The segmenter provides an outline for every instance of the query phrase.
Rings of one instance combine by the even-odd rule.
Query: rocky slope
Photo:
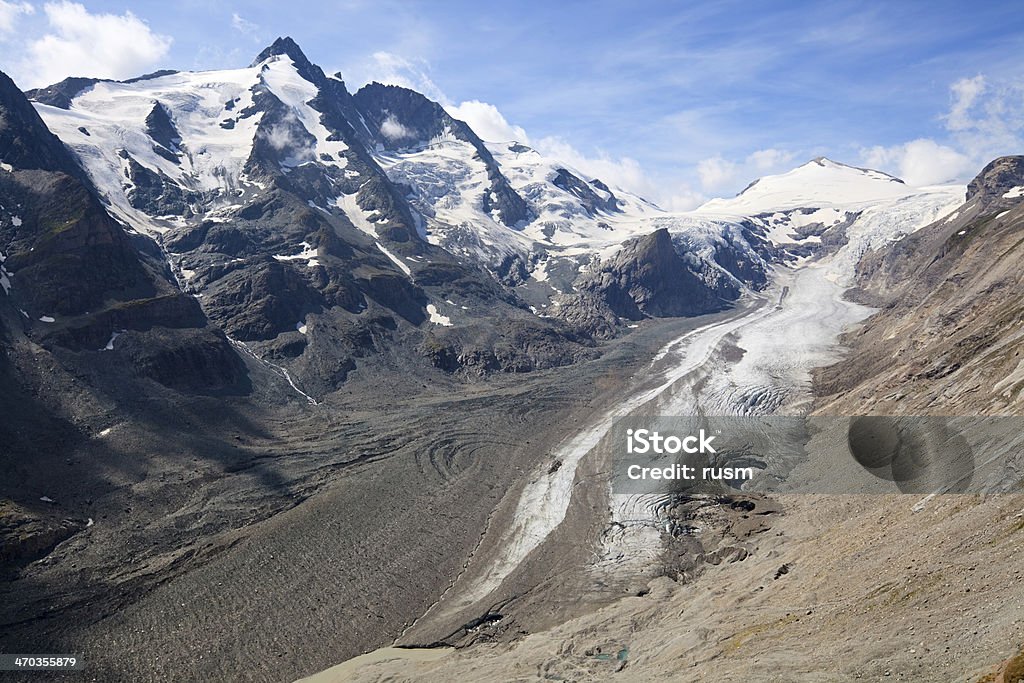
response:
[[[1004,157],[991,162],[969,185],[965,204],[940,221],[888,248],[867,254],[858,268],[856,297],[882,309],[861,328],[846,337],[852,351],[847,361],[821,371],[818,378],[822,390],[828,397],[827,411],[849,411],[854,406],[884,413],[923,414],[939,411],[960,414],[1019,414],[1024,362],[1020,357],[1020,327],[1024,312],[1020,295],[1024,290],[1020,268],[1022,227],[1024,215],[1024,157]]]
[[[940,495],[773,495],[774,507],[757,513],[764,500],[751,500],[744,521],[763,525],[754,529],[717,518],[715,502],[687,518],[692,527],[683,534],[661,533],[665,553],[679,546],[664,544],[670,535],[691,544],[726,537],[726,544],[707,566],[689,566],[630,588],[632,595],[606,603],[575,605],[536,605],[530,617],[547,625],[527,633],[514,631],[524,618],[510,605],[498,605],[494,622],[480,625],[454,648],[428,660],[400,652],[358,659],[310,679],[314,681],[512,679],[535,677],[588,681],[625,680],[845,681],[849,680],[966,681],[1010,680],[1020,665],[1020,570],[1009,560],[1024,548],[1020,494],[948,494]],[[1020,285],[1015,261],[1022,196],[1021,157],[994,160],[970,185],[966,202],[899,240],[869,249],[859,266],[853,295],[882,308],[847,336],[845,359],[816,373],[816,412],[834,415],[893,414],[1016,414]],[[811,448],[809,459],[790,474],[793,481],[832,481],[842,464]],[[569,555],[575,537],[585,536],[594,556],[614,529],[588,533],[577,516],[559,556]],[[591,598],[615,583],[595,568],[584,576],[592,582]],[[728,335],[718,348],[705,353],[729,358]],[[1003,477],[1019,478],[1019,463],[1010,463]],[[578,510],[600,505],[589,499]],[[535,590],[560,580],[550,577]]]

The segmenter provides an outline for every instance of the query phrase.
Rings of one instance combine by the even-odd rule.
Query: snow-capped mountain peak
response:
[[[465,122],[455,119],[439,104],[408,88],[372,83],[351,94],[340,77],[327,77],[290,38],[282,37],[262,51],[248,68],[203,72],[163,72],[123,82],[75,79],[35,92],[36,108],[49,127],[73,150],[113,212],[129,227],[159,237],[190,288],[204,295],[208,310],[216,306],[212,293],[227,266],[234,268],[247,253],[268,256],[307,277],[323,262],[314,247],[340,239],[369,245],[370,253],[410,283],[430,282],[431,259],[452,260],[491,272],[537,310],[564,306],[559,297],[574,293],[576,279],[603,267],[626,243],[663,229],[694,274],[716,291],[737,295],[743,286],[763,287],[772,263],[810,257],[851,239],[861,215],[873,206],[922,193],[883,173],[816,158],[786,173],[763,177],[734,198],[712,200],[693,213],[671,213],[521,143],[485,143]],[[948,202],[945,196],[926,197],[898,228],[910,232]],[[281,230],[269,232],[268,214],[288,227],[288,244],[278,244]],[[204,239],[217,242],[216,250],[201,253],[192,245]],[[294,220],[290,201],[316,216]],[[294,329],[294,319],[281,317],[270,327]],[[271,244],[257,243],[256,234],[270,235]],[[318,236],[322,220],[334,229]]]
[[[716,213],[740,215],[751,215],[783,209],[852,205],[909,195],[915,192],[900,179],[882,172],[843,164],[824,157],[818,157],[786,173],[766,176],[756,180],[735,197],[726,199],[712,199],[697,210],[703,213]]]

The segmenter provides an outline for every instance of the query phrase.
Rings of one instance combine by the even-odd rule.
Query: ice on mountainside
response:
[[[669,212],[518,142],[484,143],[435,103],[410,90],[375,84],[350,96],[339,79],[328,79],[289,43],[283,51],[275,42],[253,66],[233,70],[169,73],[130,82],[97,82],[71,98],[68,109],[36,102],[36,108],[51,129],[74,150],[115,215],[134,228],[172,240],[180,231],[207,223],[232,223],[240,211],[283,184],[317,212],[347,219],[381,254],[414,284],[418,260],[388,234],[397,215],[415,242],[416,234],[461,259],[484,268],[507,285],[528,289],[523,300],[537,310],[562,308],[578,279],[610,262],[628,241],[666,229],[683,265],[714,290],[733,292],[765,286],[771,267],[813,257],[830,229],[829,245],[853,238],[866,249],[911,230],[934,215],[933,205],[949,206],[962,188],[911,188],[892,176],[819,158],[789,172],[759,179],[733,199],[714,199],[692,212]],[[285,244],[302,246],[291,252],[269,254],[276,262],[311,267],[322,266],[312,233],[294,236]],[[901,202],[920,207],[915,219],[896,223],[873,220],[872,209]],[[211,285],[203,268],[178,264],[174,270],[196,295]],[[172,201],[137,202],[154,184],[177,197]]]

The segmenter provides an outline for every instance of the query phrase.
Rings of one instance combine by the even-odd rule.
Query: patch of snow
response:
[[[411,278],[412,276],[412,272],[408,265],[387,249],[378,241],[376,245],[380,251],[384,254],[404,273]]]
[[[313,267],[321,264],[316,258],[317,254],[317,249],[307,242],[303,241],[301,244],[303,248],[300,253],[292,255],[274,255],[273,258],[278,261],[283,262],[302,260],[308,261],[306,266]]]
[[[111,203],[110,211],[129,224],[151,234],[164,233],[170,226],[132,207],[126,196],[124,162],[118,152],[126,148],[144,168],[163,175],[187,190],[198,190],[213,196],[233,197],[240,185],[247,183],[242,169],[250,156],[262,111],[244,118],[225,111],[225,102],[234,102],[234,112],[242,112],[253,105],[253,89],[261,83],[259,66],[244,69],[177,73],[130,83],[101,82],[75,97],[71,108],[67,110],[39,103],[33,105],[51,131],[73,150],[86,169],[101,195]],[[167,108],[181,137],[179,158],[172,160],[158,154],[146,130],[145,120],[155,103],[159,102]],[[216,124],[230,114],[234,127],[226,128]],[[78,129],[84,125],[90,132],[91,136],[83,136]]]
[[[56,319],[51,316],[44,315],[39,318],[40,323],[41,322],[48,323],[54,323]]]
[[[54,500],[50,498],[47,496],[42,496],[41,498],[40,496],[40,501],[48,503],[54,503]]]
[[[781,209],[864,203],[914,194],[915,190],[893,177],[877,171],[852,167],[823,158],[811,161],[787,173],[763,177],[732,199],[712,199],[697,210],[703,213],[725,213],[745,215],[755,215]]]
[[[5,294],[9,295],[12,285],[10,279],[10,274],[3,265],[7,261],[7,256],[4,252],[0,252],[0,285],[3,289]]]
[[[114,341],[126,331],[124,330],[113,332],[109,340],[102,350],[105,351],[110,351],[114,350]]]
[[[314,201],[310,200],[306,203],[312,208],[314,208],[328,215],[332,214],[325,208],[317,205]]]
[[[0,162],[0,169],[9,173],[13,173],[14,169],[11,165],[3,162]]]
[[[300,321],[296,324],[296,330],[303,335],[307,335],[307,325],[304,320]]]
[[[343,211],[353,225],[355,227],[375,239],[377,238],[377,234],[373,224],[370,219],[371,214],[364,211],[359,205],[357,199],[357,192],[349,195],[342,194],[335,201],[335,205]]]
[[[438,310],[434,304],[428,304],[426,307],[430,322],[431,322],[437,325],[448,327],[452,325],[450,318],[439,313]]]
[[[22,218],[18,216],[12,216],[11,220],[14,227],[21,227],[23,224]]]
[[[1024,197],[1024,186],[1017,186],[1012,188],[1001,196],[1004,198],[1017,198]]]

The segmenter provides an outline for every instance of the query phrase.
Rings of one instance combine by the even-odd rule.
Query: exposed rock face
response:
[[[319,85],[326,80],[326,76],[320,67],[313,64],[305,55],[298,44],[290,37],[279,37],[269,46],[259,53],[251,66],[257,66],[275,56],[284,56],[290,58],[297,68],[299,75],[311,83]]]
[[[171,161],[177,163],[175,153],[181,140],[181,136],[172,120],[166,107],[159,102],[155,102],[153,108],[146,118],[145,123],[147,132],[150,136],[162,149],[158,151]]]
[[[1024,196],[1006,197],[1014,187],[1024,187],[1024,157],[1004,157],[989,164],[969,186],[967,202],[950,216],[907,237],[886,249],[866,255],[858,270],[859,289],[853,295],[884,309],[868,320],[863,329],[846,337],[854,352],[846,360],[819,373],[819,389],[831,402],[826,409],[840,410],[857,402],[868,401],[876,411],[916,414],[938,405],[958,413],[1020,411],[1024,384],[1024,365],[1016,339],[1024,314],[1024,277],[1021,270]]]
[[[93,78],[77,77],[69,77],[55,84],[46,87],[27,91],[26,95],[32,100],[67,110],[71,105],[74,97],[102,80]]]
[[[211,333],[197,301],[176,290],[154,244],[133,241],[98,201],[81,168],[61,142],[50,133],[25,97],[7,77],[0,73],[0,157],[10,170],[0,170],[0,240],[5,286],[0,305],[17,324],[13,331],[52,350],[99,351],[117,334],[133,330],[142,348],[166,333],[158,330],[172,327],[180,365],[174,372],[144,359],[152,350],[125,358],[139,375],[169,386],[200,391],[240,383],[246,372],[225,338]]]
[[[661,229],[648,236],[631,240],[608,262],[601,265],[597,271],[585,274],[577,284],[577,293],[560,313],[570,321],[601,336],[610,334],[614,319],[619,318],[634,321],[649,317],[684,317],[721,310],[739,296],[740,288],[734,281],[698,259],[678,255],[667,230]]]
[[[14,569],[46,555],[52,548],[85,527],[85,521],[62,519],[56,514],[48,514],[34,513],[7,500],[0,500],[0,561],[0,577],[6,579],[6,574]]]
[[[166,258],[185,294],[198,294],[202,312],[232,339],[252,345],[255,353],[289,369],[301,386],[316,386],[318,394],[336,390],[352,369],[393,354],[432,367],[473,376],[561,365],[591,353],[585,342],[560,322],[535,319],[518,297],[478,263],[460,258],[424,240],[422,218],[414,213],[407,198],[410,189],[388,179],[377,152],[449,135],[469,145],[486,168],[489,186],[482,196],[483,210],[512,226],[529,217],[529,207],[513,190],[488,149],[467,125],[450,117],[441,106],[407,89],[373,85],[352,97],[339,77],[327,77],[290,38],[280,38],[262,52],[243,76],[253,84],[225,99],[222,113],[196,109],[193,85],[158,75],[134,83],[70,81],[33,94],[57,107],[73,100],[96,86],[93,98],[115,93],[112,104],[98,107],[98,121],[66,132],[77,145],[94,146],[110,135],[126,142],[109,163],[120,168],[117,179],[104,178],[103,192],[129,223],[137,219],[160,244],[146,268],[161,270],[167,288]],[[208,139],[196,141],[182,134],[198,126],[234,131],[248,126],[252,140],[229,136],[232,158],[247,150],[243,165],[231,173],[219,166],[205,179],[197,171],[211,153]],[[123,97],[139,97],[149,111],[140,129],[121,136],[125,123],[104,119]],[[99,347],[120,327],[85,330],[76,323],[58,337],[77,348],[100,341]],[[428,341],[441,331],[458,363],[435,363]],[[136,257],[135,250],[114,222],[114,238],[126,244],[128,261]],[[508,324],[518,331],[503,338],[490,328]],[[154,301],[168,293],[157,286],[141,294]],[[469,326],[473,331],[438,330],[442,325]],[[130,268],[111,269],[124,278]],[[212,82],[209,89],[224,89],[224,83]],[[225,384],[215,371],[210,382]],[[100,176],[107,169],[91,167]]]
[[[57,137],[50,132],[26,97],[6,74],[0,73],[0,158],[4,163],[21,170],[43,170],[62,173],[78,178],[84,178],[83,172]]]
[[[1008,156],[999,158],[989,163],[971,182],[968,186],[967,195],[967,202],[974,200],[984,205],[985,210],[994,210],[999,206],[1009,206],[1016,205],[1021,196],[1021,192],[1013,193],[1013,189],[1024,187],[1024,156]],[[1006,194],[1016,194],[1016,197],[1005,197]]]
[[[580,199],[586,209],[592,214],[601,211],[609,213],[620,211],[617,200],[604,184],[599,181],[594,181],[594,185],[605,193],[605,197],[600,196],[586,183],[566,169],[560,167],[553,182],[556,186],[566,190]]]

